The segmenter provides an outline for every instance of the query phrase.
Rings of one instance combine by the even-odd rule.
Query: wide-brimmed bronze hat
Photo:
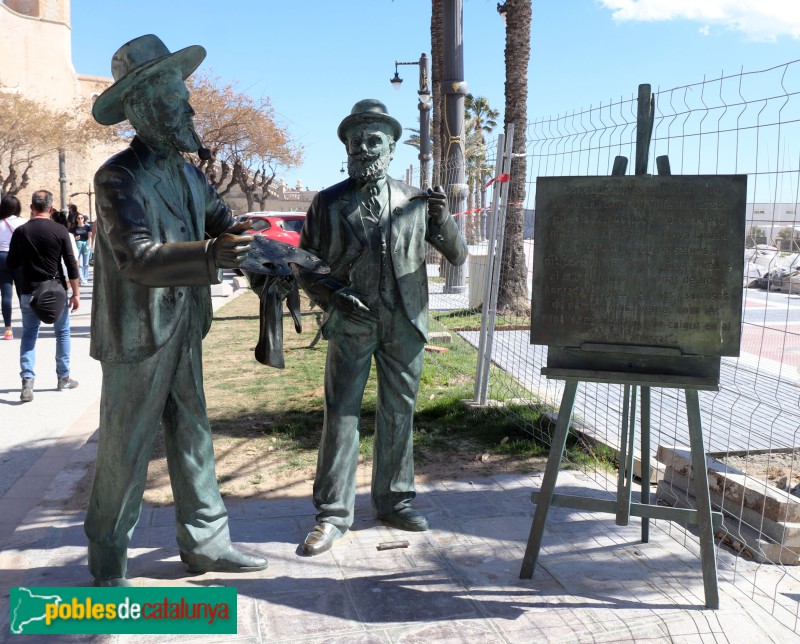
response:
[[[120,47],[112,58],[112,76],[115,82],[98,97],[93,105],[92,112],[96,121],[104,125],[113,125],[126,119],[122,100],[127,91],[137,83],[168,66],[179,68],[184,80],[197,68],[206,56],[206,51],[202,46],[193,45],[172,53],[156,35],[148,34],[134,39]]]
[[[402,127],[399,122],[388,114],[386,105],[376,99],[364,99],[357,102],[353,107],[350,114],[342,120],[337,131],[338,136],[342,142],[346,142],[346,133],[349,128],[356,124],[371,121],[378,121],[383,122],[391,126],[393,130],[395,141],[399,140],[402,134]]]

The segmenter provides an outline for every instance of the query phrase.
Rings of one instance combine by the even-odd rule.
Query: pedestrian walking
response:
[[[33,195],[30,207],[30,220],[16,229],[11,238],[7,260],[7,266],[12,269],[21,268],[22,279],[20,305],[22,316],[23,330],[20,348],[20,374],[22,381],[21,402],[29,402],[33,400],[35,373],[35,348],[42,320],[39,315],[49,314],[53,319],[47,318],[53,324],[56,338],[56,362],[57,386],[59,391],[74,389],[79,383],[70,377],[70,313],[78,310],[80,304],[78,272],[69,234],[65,227],[51,220],[53,196],[48,190],[38,190]],[[67,301],[66,295],[66,280],[61,266],[63,259],[73,292]],[[48,311],[42,311],[51,301],[54,307]],[[34,303],[34,293],[40,301]]]
[[[19,271],[13,271],[7,267],[7,259],[11,238],[14,231],[26,221],[20,216],[21,206],[19,199],[13,195],[6,195],[0,202],[0,294],[2,301],[2,313],[4,328],[4,340],[13,340],[12,319],[12,303],[13,291],[16,287],[17,296],[19,297],[20,279]]]
[[[75,224],[71,231],[74,236],[77,245],[78,253],[77,257],[79,269],[80,281],[80,285],[87,285],[89,278],[89,261],[93,246],[93,236],[92,225],[87,221],[85,216],[81,213],[77,213],[75,220]]]

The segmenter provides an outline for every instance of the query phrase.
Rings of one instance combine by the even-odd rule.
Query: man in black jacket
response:
[[[57,280],[64,289],[66,298],[66,283],[61,266],[63,258],[72,290],[70,299],[55,319],[57,388],[60,392],[78,387],[78,382],[70,378],[70,313],[78,310],[80,303],[78,271],[69,235],[65,227],[53,222],[50,217],[52,211],[53,195],[48,190],[38,190],[32,196],[30,221],[17,228],[13,233],[7,258],[7,266],[13,270],[21,267],[22,280],[20,301],[23,327],[23,333],[20,346],[20,374],[22,381],[21,402],[33,401],[35,348],[41,322],[30,306],[32,294],[40,284],[49,280]]]

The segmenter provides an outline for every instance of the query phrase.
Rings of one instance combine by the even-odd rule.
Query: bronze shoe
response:
[[[377,517],[383,522],[393,527],[407,531],[427,531],[429,527],[428,522],[425,516],[409,507],[404,507],[389,514]]]
[[[344,533],[331,523],[326,522],[322,522],[317,524],[311,532],[306,537],[302,545],[302,554],[305,556],[313,556],[321,554],[331,549],[333,543],[341,537]]]
[[[215,560],[203,555],[199,555],[182,551],[179,556],[186,566],[187,570],[192,573],[221,572],[242,573],[262,570],[268,567],[268,561],[263,557],[240,550],[231,544]]]

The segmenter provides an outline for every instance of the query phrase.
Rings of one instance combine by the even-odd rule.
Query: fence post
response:
[[[487,332],[486,321],[491,291],[491,280],[494,242],[496,238],[498,212],[500,191],[495,183],[493,195],[491,210],[488,220],[486,268],[486,274],[479,339],[473,401],[477,403],[481,403],[481,394],[483,390],[484,368],[484,356]],[[505,152],[505,133],[499,133],[497,141],[497,152],[495,164],[494,178],[500,175],[503,167]],[[476,276],[470,275],[468,279],[473,280]]]
[[[476,380],[475,399],[480,405],[485,405],[487,400],[489,373],[491,361],[497,301],[499,288],[500,264],[502,260],[508,192],[510,181],[506,181],[501,184],[499,201],[500,207],[497,212],[497,198],[493,202],[493,213],[498,212],[498,217],[492,216],[492,229],[488,244],[487,263],[488,272],[486,293],[484,298],[481,327],[481,336],[485,345],[482,355],[479,347],[479,364],[480,384]],[[513,154],[514,124],[510,123],[508,127],[508,136],[504,143],[501,171],[494,175],[510,174]]]

